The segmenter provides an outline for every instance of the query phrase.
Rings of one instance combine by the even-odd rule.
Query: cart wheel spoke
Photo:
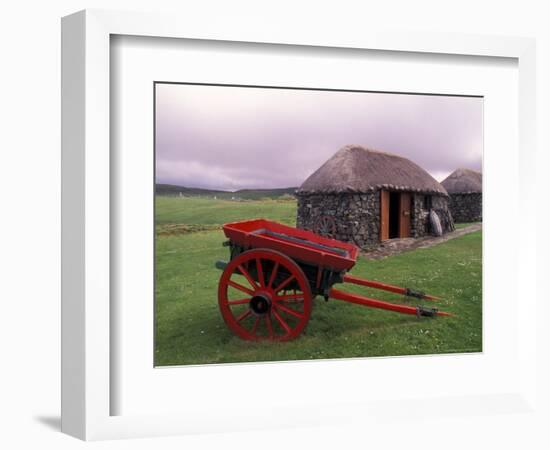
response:
[[[242,274],[246,278],[253,289],[257,289],[257,285],[252,278],[249,272],[241,265],[239,265],[238,268],[239,270]]]
[[[280,263],[276,262],[272,271],[267,287],[270,288],[271,288],[278,272],[279,264]]]
[[[279,292],[280,291],[292,281],[296,278],[295,277],[294,275],[290,275],[289,277],[276,288],[274,290],[275,292]]]
[[[266,315],[266,324],[269,338],[273,338],[274,334],[273,333],[273,328],[271,319],[270,315]]]
[[[247,310],[237,317],[236,320],[238,322],[240,322],[252,314],[250,309],[247,309]]]
[[[257,331],[258,327],[259,324],[261,319],[260,316],[257,316],[255,320],[254,324],[250,332],[255,335]]]
[[[250,298],[242,298],[244,299],[232,300],[228,301],[227,304],[231,306],[244,304],[248,304],[250,302]]]
[[[265,282],[262,265],[262,262],[260,258],[256,258],[257,272],[259,283],[260,283],[260,287],[263,288],[265,287]]]
[[[285,322],[275,309],[273,309],[272,312],[273,315],[277,320],[282,327],[283,327],[287,334],[290,334],[292,330],[289,325]]]
[[[276,309],[278,309],[297,318],[301,319],[303,318],[303,314],[301,314],[298,312],[290,308],[288,308],[280,304],[275,303],[274,305]]]
[[[245,287],[241,284],[233,282],[235,281],[229,280],[228,279],[227,284],[230,286],[234,288],[240,290],[238,291],[244,292],[249,295],[254,295],[254,291],[252,291],[246,287]]]

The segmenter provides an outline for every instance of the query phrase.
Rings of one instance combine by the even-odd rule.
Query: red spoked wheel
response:
[[[251,340],[267,339],[284,341],[296,338],[304,329],[311,315],[312,299],[309,283],[302,270],[292,259],[281,253],[266,249],[254,249],[242,253],[230,261],[223,271],[219,284],[218,295],[219,307],[224,320],[230,329],[242,339]]]

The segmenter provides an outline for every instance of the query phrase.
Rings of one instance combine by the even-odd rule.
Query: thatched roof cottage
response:
[[[449,194],[450,198],[449,207],[456,222],[474,222],[482,220],[482,173],[472,170],[463,168],[459,168],[452,173],[441,183],[445,188]]]
[[[350,241],[363,248],[376,245],[381,241],[394,238],[421,237],[431,232],[429,213],[432,209],[436,212],[444,232],[452,229],[454,225],[447,206],[448,195],[445,189],[428,173],[412,161],[397,155],[368,149],[358,145],[349,145],[341,149],[305,180],[297,192],[298,203],[297,226],[345,241]]]

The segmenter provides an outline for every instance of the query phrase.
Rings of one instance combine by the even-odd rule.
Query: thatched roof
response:
[[[349,145],[342,148],[328,160],[308,178],[304,182],[298,190],[298,194],[315,193],[334,193],[353,192],[362,193],[382,189],[428,193],[447,195],[446,190],[428,173],[412,161],[397,155],[368,149],[358,145]]]
[[[472,170],[463,168],[459,168],[449,175],[441,184],[444,186],[448,193],[482,193],[482,173]]]

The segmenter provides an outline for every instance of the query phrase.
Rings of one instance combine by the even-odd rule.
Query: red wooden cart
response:
[[[355,245],[323,237],[309,231],[298,229],[263,219],[257,219],[225,224],[223,229],[228,241],[223,244],[230,248],[230,262],[217,261],[216,266],[223,271],[219,282],[218,299],[221,313],[228,327],[239,337],[249,340],[267,339],[276,340],[288,340],[298,337],[307,324],[311,314],[313,299],[317,295],[371,307],[420,316],[451,315],[433,308],[396,304],[341,291],[332,287],[338,283],[351,283],[420,299],[435,300],[439,299],[419,291],[355,277],[347,273],[355,264],[359,250]]]

